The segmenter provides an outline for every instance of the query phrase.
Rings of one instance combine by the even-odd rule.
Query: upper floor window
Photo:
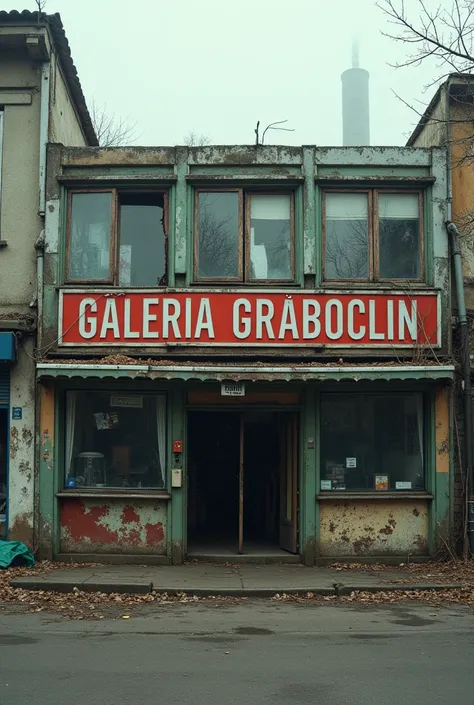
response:
[[[74,191],[69,193],[68,216],[68,231],[66,255],[66,281],[70,283],[86,283],[93,282],[128,287],[153,287],[167,284],[167,240],[166,236],[167,204],[167,193],[154,191],[138,191],[110,189],[98,191]]]
[[[200,190],[196,191],[195,216],[195,251],[194,280],[249,282],[290,281],[294,280],[294,201],[292,193],[273,193],[249,192],[237,188],[224,190]]]
[[[324,253],[323,263],[325,280],[352,280],[369,281],[392,280],[420,280],[423,274],[422,196],[420,192],[393,192],[371,189],[350,192],[328,191],[324,193],[323,209]]]

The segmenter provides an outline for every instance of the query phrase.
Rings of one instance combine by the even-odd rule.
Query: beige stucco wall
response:
[[[50,121],[50,130],[49,141],[60,143],[70,146],[85,146],[87,143],[84,137],[81,126],[71,99],[58,62],[54,56],[51,67],[52,81]]]
[[[35,286],[36,269],[34,243],[40,232],[41,224],[38,214],[39,166],[39,121],[40,115],[39,70],[29,61],[8,60],[0,62],[0,89],[24,89],[26,93],[31,93],[31,104],[21,105],[5,104],[2,158],[2,183],[0,221],[1,239],[7,241],[8,245],[0,250],[0,315],[7,313],[28,313]]]

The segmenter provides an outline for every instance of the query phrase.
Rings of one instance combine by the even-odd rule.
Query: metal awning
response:
[[[104,379],[192,380],[207,381],[288,381],[321,381],[406,380],[448,380],[454,377],[454,365],[355,365],[351,366],[335,365],[260,365],[186,364],[123,365],[82,363],[37,363],[37,379],[60,378]]]
[[[0,332],[0,363],[7,362],[12,362],[16,361],[17,357],[17,353],[16,336],[11,332]]]

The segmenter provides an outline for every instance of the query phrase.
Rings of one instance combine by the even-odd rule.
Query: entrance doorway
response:
[[[234,553],[263,552],[272,549],[297,553],[297,418],[295,413],[258,410],[240,411],[218,409],[206,411],[190,411],[188,417],[188,551],[199,554],[202,549]]]

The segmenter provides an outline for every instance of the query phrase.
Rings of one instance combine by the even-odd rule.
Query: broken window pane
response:
[[[366,193],[327,193],[326,199],[325,248],[325,279],[367,279],[369,275],[368,210],[368,199]]]
[[[119,267],[119,286],[150,287],[166,284],[166,244],[164,224],[164,195],[157,193],[120,193],[120,232]]]
[[[289,194],[275,195],[264,194],[260,195],[252,194],[250,198],[250,243],[251,271],[250,276],[252,280],[264,279],[279,280],[288,280],[292,278],[291,248],[291,198]]]
[[[198,239],[197,276],[204,278],[240,278],[239,253],[239,194],[235,192],[198,192]]]
[[[419,393],[405,394],[336,394],[326,393],[321,396],[321,489],[346,491],[367,491],[376,489],[376,476],[379,475],[378,489],[399,490],[425,490],[424,469],[423,395]]]
[[[415,279],[420,277],[420,241],[419,198],[418,194],[409,194],[379,194],[378,201],[379,227],[379,256],[380,278],[397,279]]]
[[[111,277],[110,264],[112,192],[102,192],[98,193],[72,193],[70,220],[69,249],[69,263],[68,280],[86,280],[109,281]]]

